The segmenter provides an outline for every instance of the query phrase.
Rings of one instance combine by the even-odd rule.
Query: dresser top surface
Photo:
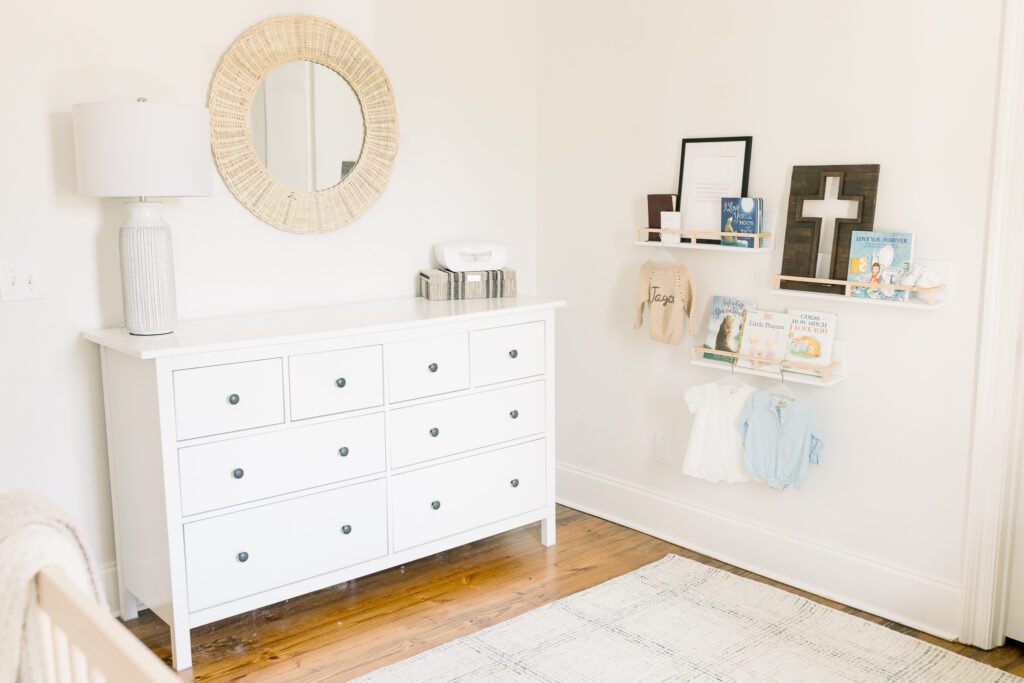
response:
[[[450,301],[429,301],[421,297],[354,303],[330,307],[301,309],[217,318],[180,321],[172,334],[152,336],[133,336],[122,327],[84,332],[85,339],[133,357],[148,359],[271,344],[310,341],[334,337],[432,325],[451,319],[479,319],[558,308],[566,304],[561,300],[521,296],[517,297]]]

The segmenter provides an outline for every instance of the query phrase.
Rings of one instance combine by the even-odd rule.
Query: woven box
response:
[[[420,272],[420,295],[429,300],[451,300],[514,297],[517,293],[516,277],[514,269],[504,268],[500,270],[455,272],[444,269],[428,269]]]

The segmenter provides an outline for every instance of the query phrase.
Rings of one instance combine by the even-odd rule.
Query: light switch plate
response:
[[[655,461],[664,464],[671,464],[671,434],[663,432],[655,432]]]
[[[0,301],[14,301],[44,298],[43,275],[42,263],[37,260],[20,260],[18,261],[0,262]]]

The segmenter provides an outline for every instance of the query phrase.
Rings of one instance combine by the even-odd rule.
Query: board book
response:
[[[739,351],[740,337],[745,311],[756,309],[756,304],[753,300],[717,295],[713,297],[705,345],[705,349],[727,351],[735,353]],[[735,358],[712,353],[704,352],[704,358],[732,363],[735,362]]]

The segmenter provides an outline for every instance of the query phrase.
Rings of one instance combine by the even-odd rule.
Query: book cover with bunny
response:
[[[791,323],[789,333],[789,343],[786,359],[803,365],[824,366],[831,364],[834,337],[836,332],[837,315],[828,313],[789,308]],[[814,368],[802,367],[792,367],[794,372],[816,375],[822,375],[821,371]]]
[[[788,314],[766,311],[746,311],[740,342],[740,354],[778,363],[785,359],[789,343],[790,316]],[[754,368],[754,361],[741,358],[737,362],[740,367]],[[773,366],[764,369],[771,370],[777,369]]]
[[[861,282],[881,285],[890,284],[900,284],[910,271],[913,254],[914,237],[912,233],[892,232],[852,231],[848,281]],[[908,297],[908,290],[881,287],[851,287],[851,296],[891,301],[906,301]]]

